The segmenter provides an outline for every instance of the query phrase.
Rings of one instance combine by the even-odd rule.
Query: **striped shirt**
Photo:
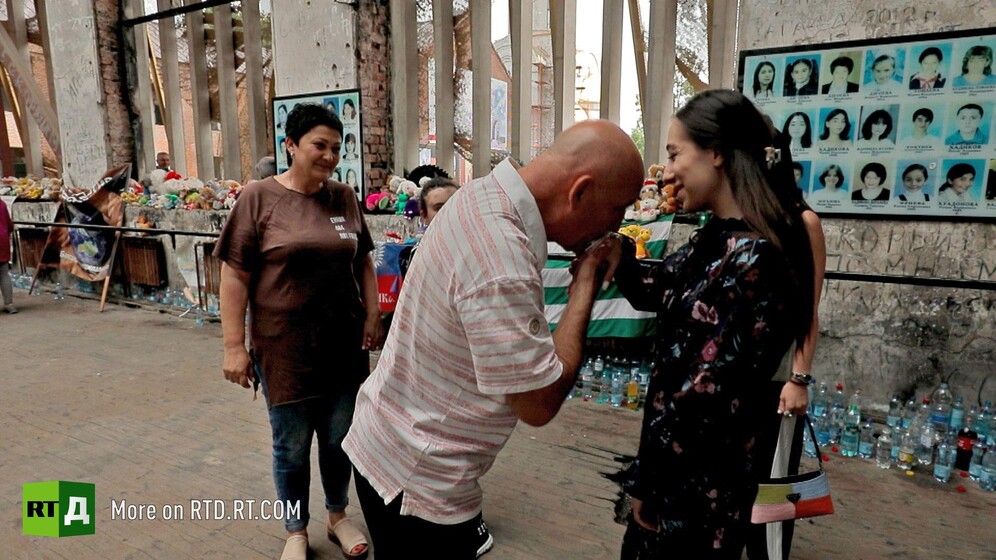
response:
[[[453,196],[434,219],[411,266],[398,303],[392,328],[376,368],[359,391],[352,426],[342,446],[354,464],[387,505],[402,492],[401,513],[439,524],[457,524],[471,519],[481,510],[482,492],[477,480],[488,471],[518,421],[504,395],[540,389],[556,382],[563,373],[544,314],[542,267],[546,259],[546,233],[535,201],[511,160],[504,161],[490,175],[471,182]]]

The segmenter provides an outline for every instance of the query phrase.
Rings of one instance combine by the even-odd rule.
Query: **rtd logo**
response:
[[[95,485],[90,483],[62,481],[49,481],[23,484],[22,489],[23,510],[22,515],[22,534],[27,535],[57,537],[91,535],[95,533],[94,511],[95,507]]]

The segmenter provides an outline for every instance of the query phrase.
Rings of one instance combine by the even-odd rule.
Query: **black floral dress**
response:
[[[659,518],[661,530],[653,533],[631,521],[623,542],[623,560],[670,558],[740,558],[758,478],[765,475],[754,471],[752,447],[761,425],[762,392],[789,347],[792,339],[786,309],[794,289],[783,253],[740,220],[713,220],[694,234],[690,243],[661,263],[641,262],[626,256],[615,276],[621,291],[636,309],[658,312],[657,367],[650,382],[638,456],[625,481],[627,493],[643,501],[643,518],[650,522]]]

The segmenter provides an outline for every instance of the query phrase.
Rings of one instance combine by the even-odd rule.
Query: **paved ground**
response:
[[[197,328],[192,320],[113,305],[100,315],[95,301],[71,298],[57,303],[48,293],[33,298],[18,290],[19,315],[0,315],[0,505],[0,558],[89,559],[278,558],[284,531],[279,521],[231,520],[189,520],[190,499],[273,499],[268,426],[262,399],[252,402],[250,393],[225,382],[220,373],[220,329],[216,323]],[[619,470],[618,456],[633,452],[637,440],[639,414],[571,400],[553,424],[540,430],[520,425],[485,481],[485,516],[498,542],[489,560],[549,558],[596,559],[617,557],[623,527],[614,521],[619,489],[602,475]],[[966,493],[936,483],[928,476],[878,470],[868,462],[834,457],[828,464],[838,514],[799,524],[793,557],[804,560],[898,558],[909,559],[996,558],[996,494],[986,494],[965,479]],[[21,483],[59,479],[95,482],[97,497],[97,535],[55,539],[21,536]],[[185,504],[187,520],[111,520],[111,500],[153,505]],[[311,524],[314,559],[343,558],[324,537],[320,517]],[[440,543],[412,543],[412,558],[445,557]],[[320,486],[313,483],[312,511],[321,516]]]

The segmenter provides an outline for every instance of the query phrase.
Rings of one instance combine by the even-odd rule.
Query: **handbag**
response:
[[[753,504],[751,520],[753,524],[760,524],[834,514],[834,510],[829,487],[827,473],[823,470],[822,455],[810,418],[806,415],[806,423],[816,450],[819,463],[819,471],[777,478],[773,478],[759,484],[758,491]]]

